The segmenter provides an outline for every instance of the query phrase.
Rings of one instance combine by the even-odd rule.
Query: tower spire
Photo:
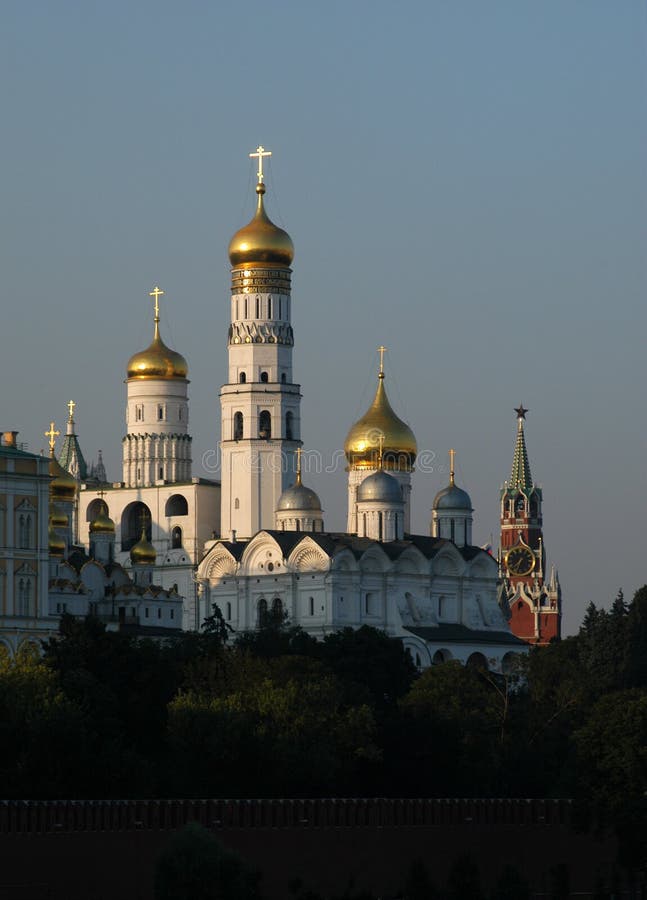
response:
[[[510,486],[513,490],[519,488],[523,490],[527,490],[531,488],[533,484],[525,441],[524,424],[525,416],[528,411],[522,404],[515,411],[517,415],[517,435],[510,480]]]
[[[454,487],[455,481],[455,456],[456,452],[454,448],[449,450],[450,464],[450,486]]]

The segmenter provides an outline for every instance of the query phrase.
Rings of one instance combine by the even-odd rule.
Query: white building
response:
[[[221,391],[222,437],[222,540],[211,541],[198,569],[202,618],[217,604],[234,630],[256,629],[269,615],[284,616],[319,638],[339,628],[372,625],[403,641],[420,667],[451,658],[500,670],[526,645],[513,636],[498,602],[497,562],[485,551],[471,545],[472,509],[468,495],[454,484],[453,463],[449,486],[435,497],[430,537],[410,535],[411,478],[418,449],[412,429],[394,413],[386,393],[382,352],[375,398],[364,416],[349,431],[344,448],[348,461],[348,513],[346,534],[324,533],[322,505],[316,493],[303,484],[298,458],[300,445],[299,386],[293,382],[290,277],[294,250],[290,237],[271,222],[264,208],[263,149],[259,147],[258,208],[251,222],[235,234],[229,248],[232,271],[231,325],[229,331],[229,382]]]

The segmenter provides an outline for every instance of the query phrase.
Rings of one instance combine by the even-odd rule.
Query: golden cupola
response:
[[[277,266],[290,267],[294,256],[294,245],[288,233],[273,223],[265,211],[263,199],[266,189],[263,179],[263,158],[272,155],[261,146],[250,156],[259,158],[258,182],[256,186],[257,200],[257,207],[255,215],[249,223],[235,233],[230,242],[228,250],[231,267],[248,266]]]
[[[188,374],[188,364],[183,356],[165,345],[159,334],[159,317],[156,316],[153,342],[146,349],[134,354],[130,359],[127,366],[127,378],[146,379],[186,379]]]
[[[54,455],[54,449],[52,446],[49,464],[49,473],[52,478],[50,485],[50,498],[52,502],[61,501],[69,502],[75,500],[77,487],[77,483],[73,476],[62,467]]]
[[[415,437],[410,427],[395,414],[388,399],[384,383],[385,375],[381,363],[378,378],[378,384],[374,400],[364,416],[351,427],[345,442],[344,449],[350,468],[377,468],[382,455],[382,467],[386,470],[411,471],[417,455],[417,445]]]
[[[145,526],[143,526],[140,540],[130,549],[130,558],[133,565],[150,566],[155,565],[157,553],[152,543],[147,539]]]
[[[92,534],[115,534],[115,523],[109,516],[105,504],[102,504],[96,517],[89,523],[89,532]]]
[[[130,359],[127,366],[127,379],[172,379],[187,380],[188,366],[186,359],[180,354],[166,346],[160,337],[159,328],[160,317],[159,297],[165,293],[156,286],[154,290],[150,292],[150,296],[154,298],[155,305],[154,326],[154,338],[149,347],[133,355]]]

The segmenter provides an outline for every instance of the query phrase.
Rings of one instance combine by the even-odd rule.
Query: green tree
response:
[[[235,854],[227,850],[205,829],[195,823],[191,823],[173,836],[159,858],[155,873],[155,900],[254,900],[259,897],[257,873]]]

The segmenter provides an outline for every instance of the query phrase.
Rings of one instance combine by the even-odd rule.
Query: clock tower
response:
[[[546,561],[543,541],[542,490],[532,479],[526,446],[524,426],[527,410],[521,405],[515,411],[517,415],[517,435],[510,480],[504,483],[500,496],[500,518],[501,526],[499,560],[501,587],[501,602],[508,607],[511,629],[516,636],[533,644],[544,645],[561,636],[561,591],[556,570],[552,568],[550,576],[546,581]]]

